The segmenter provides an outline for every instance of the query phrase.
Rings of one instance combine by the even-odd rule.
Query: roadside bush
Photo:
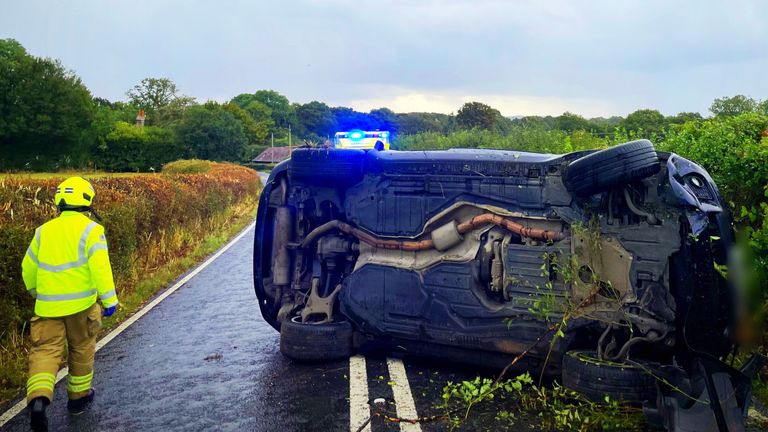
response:
[[[192,174],[208,172],[211,168],[212,162],[204,160],[192,159],[187,160],[180,160],[168,163],[162,166],[162,173],[173,174]]]
[[[196,246],[217,221],[216,216],[222,214],[230,207],[246,202],[254,202],[261,187],[256,171],[236,165],[197,161],[198,165],[206,162],[209,166],[208,172],[193,174],[150,174],[125,177],[101,177],[90,179],[97,192],[95,209],[103,219],[109,245],[109,251],[119,295],[130,292],[142,275],[159,267],[176,257],[183,256]],[[9,336],[17,338],[33,311],[33,299],[27,295],[21,276],[20,264],[36,227],[56,216],[57,212],[53,204],[54,189],[63,178],[23,179],[8,177],[0,180],[0,247],[0,339],[5,347]]]
[[[398,136],[394,146],[400,150],[420,150],[462,148],[475,148],[496,149],[551,153],[564,153],[573,151],[608,147],[608,140],[584,131],[577,131],[570,133],[557,130],[546,130],[542,128],[517,126],[512,128],[505,134],[492,131],[478,129],[457,131],[447,135],[435,132],[428,132],[411,135]]]
[[[97,147],[95,153],[95,162],[98,168],[116,172],[131,172],[148,171],[152,169],[159,170],[162,164],[176,159],[182,155],[182,151],[173,134],[170,130],[159,127],[148,126],[144,127],[137,127],[124,122],[117,122],[113,130],[106,135],[104,142]]]

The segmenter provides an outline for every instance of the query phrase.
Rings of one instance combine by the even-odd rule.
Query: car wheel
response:
[[[563,383],[565,387],[580,393],[594,401],[603,401],[606,395],[612,399],[635,403],[656,399],[656,387],[655,378],[645,369],[637,365],[620,363],[599,359],[595,351],[587,351],[577,350],[567,352],[563,359]]]
[[[573,193],[580,196],[587,196],[606,191],[616,186],[645,178],[658,172],[660,167],[657,154],[651,142],[643,139],[629,142],[606,149],[595,152],[575,160],[567,166],[564,179],[567,188]]]
[[[361,180],[363,176],[363,159],[366,151],[355,149],[298,149],[292,152],[288,172],[291,180],[301,180],[317,184],[353,184]]]
[[[283,321],[280,328],[280,350],[283,355],[293,360],[301,362],[316,362],[334,360],[349,357],[352,352],[352,328],[350,323],[346,320],[327,323],[301,323],[299,317],[294,317],[289,320]]]

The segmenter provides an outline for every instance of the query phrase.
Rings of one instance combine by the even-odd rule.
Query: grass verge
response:
[[[165,264],[149,272],[137,282],[134,289],[120,296],[120,305],[114,316],[104,319],[102,335],[119,324],[139,309],[155,294],[221,247],[231,238],[254,220],[258,197],[253,197],[231,207],[220,214],[215,215],[211,221],[209,234],[200,240],[197,245],[186,254],[172,259]],[[25,388],[27,368],[28,340],[17,334],[13,334],[3,340],[3,344],[0,348],[0,411],[5,410],[11,402],[21,395]]]

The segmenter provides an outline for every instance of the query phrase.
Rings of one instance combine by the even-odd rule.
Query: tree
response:
[[[715,99],[709,109],[716,117],[724,116],[735,116],[741,114],[758,111],[758,103],[756,100],[743,95],[737,95],[730,97],[723,97]]]
[[[451,116],[445,114],[431,113],[402,113],[397,115],[397,132],[402,135],[419,133],[424,132],[447,132]]]
[[[243,119],[233,110],[233,112],[243,123],[246,135],[249,137],[249,144],[245,156],[247,161],[264,149],[263,145],[266,140],[275,129],[275,124],[272,118],[272,112],[270,108],[256,99],[255,95],[243,93],[232,99],[228,105],[238,107],[248,114],[253,123]]]
[[[90,93],[78,77],[55,60],[34,57],[28,54],[21,44],[12,39],[0,39],[0,168],[51,169],[65,164],[74,165],[84,164],[88,145],[85,132],[89,127],[94,113],[94,104]]]
[[[306,104],[300,105],[295,109],[296,116],[306,138],[312,139],[318,141],[324,140],[326,136],[330,136],[334,134],[336,127],[336,119],[331,110],[326,104],[317,101],[313,101]]]
[[[93,119],[90,126],[86,131],[87,137],[87,141],[90,145],[91,149],[91,153],[95,154],[101,148],[106,144],[106,136],[115,129],[118,122],[123,122],[127,124],[133,124],[138,108],[128,103],[120,102],[110,102],[109,100],[101,98],[94,98],[95,109]]]
[[[595,133],[606,135],[612,135],[616,127],[619,127],[624,120],[624,118],[617,116],[612,116],[607,118],[601,117],[597,117],[588,119],[590,129],[589,130]]]
[[[369,115],[374,125],[373,129],[385,131],[390,131],[394,133],[398,133],[397,124],[398,119],[396,114],[391,110],[387,108],[378,108],[370,111]]]
[[[692,121],[700,121],[704,119],[701,114],[697,112],[681,112],[675,115],[667,117],[666,121],[671,124],[683,124]]]
[[[337,122],[337,127],[339,131],[347,131],[355,129],[368,130],[372,129],[373,123],[368,114],[356,111],[354,109],[346,107],[332,107],[331,110]]]
[[[295,126],[296,124],[295,112],[288,99],[278,92],[271,90],[258,90],[253,95],[256,100],[262,103],[271,110],[272,118],[277,128],[286,128],[290,125]]]
[[[157,124],[164,123],[168,123],[179,119],[183,111],[189,106],[194,103],[194,98],[179,94],[177,86],[168,78],[145,78],[126,93],[132,104],[146,111],[147,115],[147,122]],[[159,118],[152,118],[156,116]]]
[[[245,110],[236,104],[231,102],[221,106],[224,110],[229,112],[234,115],[234,117],[242,123],[249,145],[262,145],[269,135],[268,124],[271,124],[271,118],[270,123],[260,122],[256,122],[249,112]],[[257,104],[259,102],[253,102]]]
[[[193,106],[187,109],[176,127],[177,140],[186,150],[186,156],[201,159],[239,161],[243,158],[248,141],[243,125],[232,113],[224,109],[218,104],[214,102],[209,102],[203,105]]]
[[[95,152],[95,162],[97,168],[113,171],[147,171],[151,168],[158,170],[163,164],[183,157],[183,151],[177,144],[171,131],[165,128],[149,126],[140,127],[124,122],[117,122],[112,130],[105,136],[104,141]]]
[[[641,131],[649,138],[653,135],[658,135],[663,133],[663,131],[667,124],[665,117],[658,110],[642,109],[629,114],[622,123],[622,125],[626,130],[636,132]]]
[[[758,107],[758,110],[760,113],[768,115],[768,99],[763,100]]]
[[[563,131],[571,133],[580,130],[589,130],[593,129],[591,123],[583,117],[579,115],[568,112],[565,112],[554,119],[554,128]]]
[[[493,128],[501,116],[500,112],[485,104],[478,102],[467,102],[459,109],[456,116],[456,120],[460,127],[467,129],[477,128],[489,130]]]

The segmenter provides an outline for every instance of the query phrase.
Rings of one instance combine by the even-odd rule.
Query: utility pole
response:
[[[289,155],[291,150],[292,145],[291,138],[291,126],[289,123],[288,128],[288,135],[289,151]]]
[[[271,158],[271,163],[274,163],[274,134],[275,133],[271,132],[271,154],[270,152]]]

